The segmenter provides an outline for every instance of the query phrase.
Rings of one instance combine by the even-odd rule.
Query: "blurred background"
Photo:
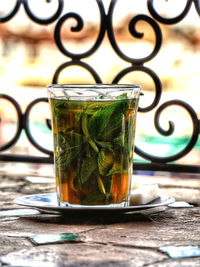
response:
[[[200,119],[200,71],[199,67],[200,57],[200,18],[193,4],[188,14],[180,23],[172,25],[159,24],[162,30],[163,40],[161,49],[156,57],[144,65],[153,70],[160,78],[163,87],[163,91],[159,105],[153,111],[145,113],[139,113],[137,118],[136,145],[146,152],[158,156],[166,156],[175,154],[186,146],[192,133],[192,122],[188,113],[183,108],[176,106],[167,108],[161,117],[161,124],[164,129],[168,129],[168,120],[174,121],[175,129],[173,135],[166,137],[159,134],[154,126],[154,115],[157,108],[163,103],[169,100],[180,99],[191,105]],[[63,63],[72,60],[61,53],[55,44],[54,35],[55,22],[48,25],[41,25],[34,22],[28,17],[22,4],[19,11],[10,21],[0,24],[0,93],[11,95],[20,105],[24,113],[30,101],[40,97],[47,97],[46,85],[51,84],[53,76],[57,68]],[[123,52],[130,57],[137,58],[145,57],[151,53],[155,44],[155,35],[150,25],[145,22],[138,22],[136,29],[144,33],[144,38],[136,39],[129,33],[128,26],[131,19],[138,14],[149,14],[146,0],[118,0],[113,15],[113,23],[117,42]],[[65,6],[62,14],[69,12],[77,12],[84,19],[84,28],[79,32],[71,32],[70,28],[76,25],[76,21],[69,19],[63,25],[61,33],[63,43],[69,51],[76,53],[84,52],[90,49],[94,43],[98,35],[100,16],[96,1],[92,0],[64,0]],[[106,35],[104,41],[98,50],[91,56],[82,60],[94,68],[104,83],[111,83],[119,72],[131,64],[123,61],[113,50]],[[52,139],[51,132],[46,125],[46,119],[50,117],[48,104],[40,103],[33,108],[30,115],[30,128],[34,138],[45,148],[52,150]],[[9,141],[16,132],[16,112],[14,108],[8,101],[0,99],[0,146]],[[119,83],[137,83],[142,85],[144,95],[140,98],[140,107],[146,107],[152,102],[155,92],[155,85],[149,76],[141,72],[133,72],[123,77]],[[94,80],[86,70],[80,67],[73,66],[62,71],[59,77],[58,83],[94,83]],[[173,17],[179,15],[183,10],[187,1],[171,0],[167,1],[155,1],[156,10],[165,17]],[[29,5],[33,13],[42,18],[47,18],[54,14],[58,4],[58,0],[44,1],[28,0]],[[23,131],[19,140],[13,147],[3,153],[11,153],[31,155],[42,155],[29,142]],[[178,163],[189,164],[200,164],[200,139],[191,153],[178,161]],[[0,17],[8,14],[16,4],[16,0],[6,0],[0,7]],[[106,11],[109,7],[110,1],[104,0]],[[139,156],[135,155],[135,161],[144,161]]]

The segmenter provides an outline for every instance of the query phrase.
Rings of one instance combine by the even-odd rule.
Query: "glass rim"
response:
[[[125,90],[131,90],[136,89],[141,90],[142,86],[138,84],[102,84],[98,83],[100,84],[50,84],[46,86],[49,89],[82,89],[80,88],[85,89],[109,89],[109,88],[113,89],[115,88]]]
[[[48,92],[49,98],[64,98],[68,100],[91,101],[104,101],[124,99],[131,99],[140,98],[138,97],[142,94],[141,91],[141,87],[140,85],[132,84],[53,84],[47,86],[47,90]]]

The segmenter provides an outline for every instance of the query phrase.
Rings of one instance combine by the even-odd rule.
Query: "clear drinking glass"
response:
[[[129,85],[115,84],[107,85],[103,84],[89,85],[65,85],[55,84],[47,86],[51,113],[54,150],[54,159],[57,195],[59,206],[100,206],[123,207],[128,205],[130,192],[133,161],[136,118],[141,87],[138,85]]]

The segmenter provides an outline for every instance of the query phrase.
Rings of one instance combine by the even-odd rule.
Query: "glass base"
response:
[[[107,208],[116,208],[125,207],[129,206],[129,202],[127,201],[125,201],[121,203],[114,203],[102,205],[91,205],[75,204],[71,204],[67,202],[59,201],[58,199],[58,205],[62,207],[66,207],[81,208],[98,208],[96,209],[101,208],[102,210],[102,208],[106,209]]]

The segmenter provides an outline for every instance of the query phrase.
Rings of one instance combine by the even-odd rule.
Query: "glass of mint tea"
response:
[[[59,205],[76,207],[85,206],[124,207],[129,205],[129,200],[133,162],[135,130],[136,124],[136,118],[141,87],[133,84],[129,85],[115,84],[107,85],[103,84],[81,85],[66,85],[54,84],[47,86],[51,113],[54,150],[54,159],[57,195]]]

